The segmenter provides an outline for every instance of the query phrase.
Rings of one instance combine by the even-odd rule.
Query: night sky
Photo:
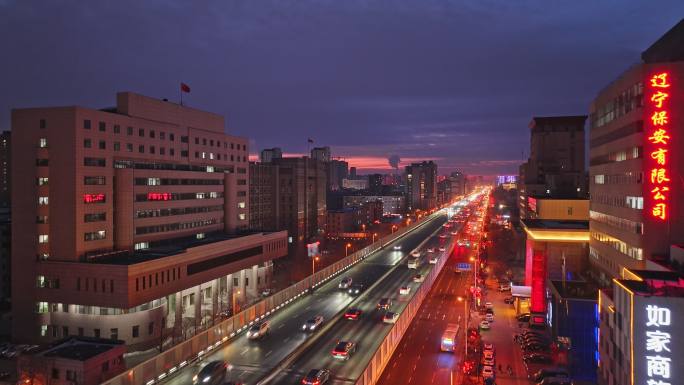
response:
[[[442,173],[460,169],[469,174],[517,173],[517,166],[529,148],[528,123],[533,115],[586,114],[593,95],[638,59],[640,53],[684,16],[684,0],[634,1],[566,1],[336,0],[106,1],[51,1],[0,0],[0,129],[10,129],[10,108],[67,105],[101,108],[114,105],[116,91],[130,91],[178,101],[180,80],[190,85],[193,92],[183,98],[187,105],[226,115],[228,133],[249,137],[253,154],[266,147],[281,146],[286,153],[305,153],[309,136],[318,145],[331,145],[334,156],[344,157],[362,172],[389,168],[387,156],[397,154],[405,161],[436,159]]]

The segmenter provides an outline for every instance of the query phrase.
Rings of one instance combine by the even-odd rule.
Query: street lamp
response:
[[[318,256],[314,256],[312,259],[312,275],[316,274],[315,273],[315,263],[319,261],[320,258]]]
[[[391,230],[392,234],[397,228],[397,226],[396,225],[392,225],[392,229],[391,227],[392,231]]]
[[[353,246],[350,244],[352,243],[347,243],[345,246],[345,256],[348,256],[348,251],[349,247]]]
[[[378,235],[377,233],[373,233],[372,238],[372,243],[374,243],[376,238]]]

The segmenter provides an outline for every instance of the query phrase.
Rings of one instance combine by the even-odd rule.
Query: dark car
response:
[[[391,308],[392,303],[391,299],[387,298],[382,298],[377,305],[377,309],[385,310],[389,310],[390,306]]]
[[[344,319],[345,318],[349,320],[356,320],[361,317],[362,312],[363,311],[357,308],[349,308],[344,315]]]
[[[364,285],[362,284],[354,284],[348,289],[348,293],[351,295],[356,295],[360,294],[363,290],[364,289]]]
[[[522,314],[516,317],[519,322],[529,322],[530,318],[530,314],[528,313],[524,314]]]
[[[350,360],[351,356],[356,350],[356,345],[354,342],[344,341],[339,341],[335,347],[332,351],[333,357],[345,360]]]
[[[326,369],[311,369],[307,375],[302,379],[302,384],[309,385],[320,385],[324,384],[328,382],[330,377],[330,371]]]
[[[227,363],[221,360],[211,361],[200,370],[198,374],[193,377],[193,384],[198,384],[215,385],[222,384],[225,382]]]
[[[552,362],[551,356],[550,356],[546,354],[535,353],[531,353],[523,356],[523,360],[528,363],[538,363],[547,364]]]

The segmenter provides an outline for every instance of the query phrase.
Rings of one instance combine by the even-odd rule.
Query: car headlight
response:
[[[192,380],[194,381],[192,382],[197,382],[198,378],[198,377],[199,376],[195,375]]]
[[[302,325],[302,329],[306,330],[304,329],[306,329],[306,325]]]
[[[204,378],[203,381],[205,383],[210,381],[211,378],[212,377],[208,376]]]

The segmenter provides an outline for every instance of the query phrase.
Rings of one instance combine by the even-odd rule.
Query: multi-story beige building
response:
[[[223,116],[132,93],[118,93],[116,108],[97,110],[78,106],[18,109],[12,111],[12,208],[14,213],[12,235],[12,267],[13,337],[18,341],[42,342],[73,335],[124,339],[130,349],[145,348],[183,338],[209,324],[221,313],[232,311],[259,293],[258,286],[267,285],[271,260],[286,254],[286,233],[245,234],[248,224],[248,139],[224,134]]]
[[[621,277],[623,268],[637,269],[658,268],[658,264],[648,264],[650,260],[667,261],[671,244],[681,244],[684,240],[684,209],[680,174],[684,166],[683,145],[680,138],[684,135],[684,51],[681,46],[684,29],[684,20],[642,54],[643,62],[631,67],[601,91],[591,104],[591,127],[589,148],[591,205],[590,210],[590,260],[603,284],[609,284],[611,278]]]

